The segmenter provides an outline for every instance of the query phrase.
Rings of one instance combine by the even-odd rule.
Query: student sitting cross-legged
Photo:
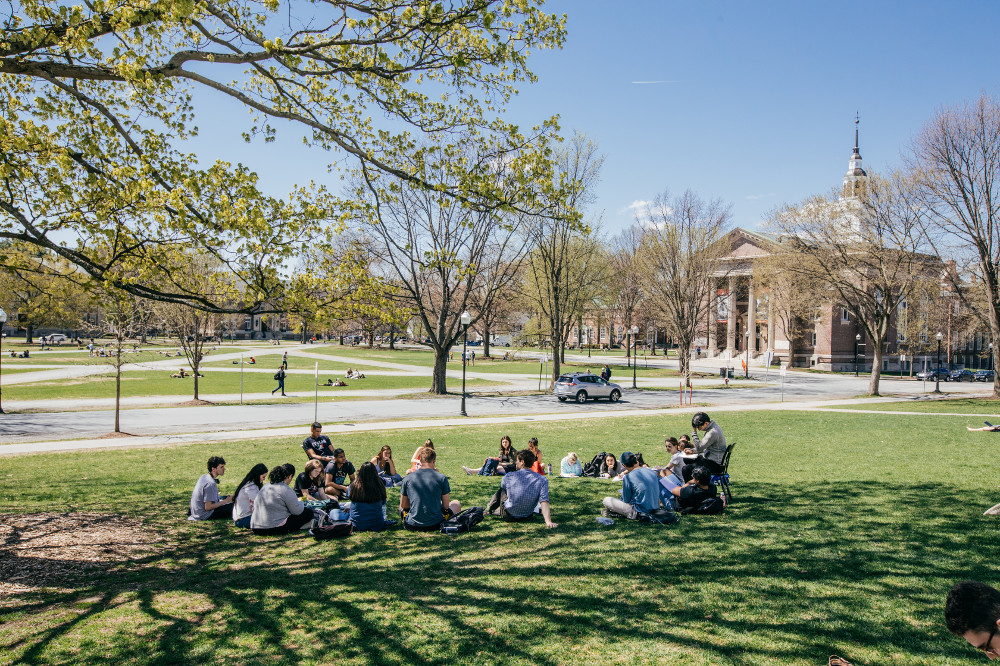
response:
[[[349,493],[349,484],[355,480],[355,466],[346,459],[346,455],[343,449],[338,448],[333,451],[333,460],[325,466],[325,493],[332,498],[341,499],[348,497]]]
[[[558,527],[551,519],[548,491],[548,479],[532,471],[531,467],[535,462],[535,455],[529,450],[519,451],[516,460],[516,471],[505,475],[501,481],[500,488],[490,501],[487,509],[489,513],[500,516],[509,521],[523,521],[533,519],[535,507],[539,506],[548,528]]]
[[[218,490],[218,480],[225,472],[225,460],[219,456],[211,456],[207,462],[208,472],[200,477],[192,493],[189,510],[189,520],[231,519],[233,510],[233,497],[220,497]]]
[[[379,476],[376,466],[369,461],[362,464],[355,479],[350,486],[350,520],[354,526],[354,531],[379,531],[391,525],[396,525],[396,521],[386,519],[386,486]]]
[[[410,473],[404,478],[400,488],[400,513],[405,529],[420,531],[436,531],[444,520],[461,511],[461,504],[456,500],[450,500],[450,485],[446,476],[436,470],[436,453],[433,448],[425,447],[419,452],[420,468]]]
[[[289,485],[295,476],[295,468],[291,463],[285,463],[274,468],[269,475],[269,483],[262,488],[255,500],[251,520],[251,529],[255,535],[280,535],[295,532],[312,520],[314,516],[312,509],[306,508]]]
[[[630,519],[636,519],[639,512],[648,513],[660,507],[659,481],[657,473],[648,467],[640,467],[637,458],[634,454],[627,454],[624,461],[625,473],[622,483],[622,499],[610,497],[604,497],[602,515],[606,517],[622,517]]]

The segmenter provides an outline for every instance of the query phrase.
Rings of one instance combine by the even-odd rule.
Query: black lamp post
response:
[[[588,325],[587,330],[588,357],[589,358],[591,357],[592,343],[592,329]]]
[[[2,380],[2,330],[4,325],[7,320],[7,313],[0,307],[0,380]],[[4,413],[2,406],[2,386],[0,386],[0,414]]]
[[[631,330],[633,345],[632,343],[633,353],[633,357],[637,352],[637,335],[639,331],[639,327],[636,325],[634,325]],[[637,388],[636,381],[636,373],[637,359],[633,358],[632,366],[633,368],[633,382],[632,387],[633,389]]]
[[[466,406],[466,369],[467,347],[467,331],[471,321],[471,315],[465,310],[460,317],[460,322],[463,327],[463,342],[462,365],[463,372],[462,377],[462,397],[460,414],[467,417]]]
[[[854,355],[855,367],[855,376],[858,377],[859,375],[859,345],[861,338],[860,332],[855,337]]]
[[[993,371],[993,351],[992,353],[993,346],[993,342],[989,343],[989,370]]]
[[[939,331],[936,335],[937,345],[937,368],[935,372],[935,388],[934,393],[941,393],[939,388],[940,378],[941,348],[941,343],[943,336]]]
[[[749,327],[746,333],[746,355],[745,374],[745,378],[749,379],[750,350],[751,331],[750,333]]]

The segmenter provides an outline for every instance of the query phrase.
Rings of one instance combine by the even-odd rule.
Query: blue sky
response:
[[[771,208],[840,186],[853,145],[854,113],[860,112],[861,151],[866,169],[885,170],[897,165],[911,138],[938,108],[997,91],[996,29],[1000,24],[1000,2],[890,2],[856,3],[714,1],[710,2],[549,0],[546,11],[569,14],[569,41],[562,50],[535,53],[529,63],[539,76],[538,84],[523,87],[510,107],[510,118],[528,127],[556,113],[566,135],[578,129],[598,142],[607,159],[592,213],[603,213],[605,230],[613,234],[633,221],[630,204],[652,198],[667,188],[678,194],[686,188],[733,203],[733,224],[756,229]],[[247,162],[279,191],[310,178],[330,182],[324,172],[325,154],[302,156],[292,132],[273,145],[237,148],[230,158]],[[209,120],[201,115],[202,139],[214,143],[231,128],[232,117]]]

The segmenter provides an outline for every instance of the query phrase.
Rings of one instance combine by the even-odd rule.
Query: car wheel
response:
[[[586,402],[588,397],[586,391],[580,390],[576,395],[576,401],[581,404]]]
[[[610,395],[609,398],[610,402],[615,403],[613,402],[618,402],[621,396],[620,392],[617,390],[613,390]]]
[[[561,402],[565,402],[567,398],[564,396],[558,396],[558,400]]]

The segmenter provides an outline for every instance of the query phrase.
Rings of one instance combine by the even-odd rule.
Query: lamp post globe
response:
[[[3,335],[2,333],[3,327],[7,320],[7,313],[0,307],[0,414],[4,413],[2,406],[2,343]]]
[[[467,346],[467,331],[472,318],[468,311],[464,311],[460,317],[460,322],[463,327],[463,341],[462,364],[462,393],[460,415],[467,416],[466,407],[466,368]]]
[[[935,386],[934,393],[941,393],[939,386],[940,382],[941,346],[941,343],[943,336],[939,331],[935,336],[937,341],[937,366],[935,372]]]

